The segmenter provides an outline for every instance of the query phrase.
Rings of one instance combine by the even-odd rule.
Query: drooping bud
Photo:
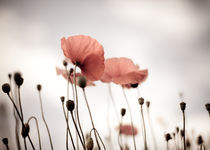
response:
[[[210,103],[207,103],[205,106],[207,111],[210,113]]]
[[[73,111],[75,107],[74,101],[70,100],[66,101],[66,106],[69,111]]]
[[[24,80],[19,72],[16,72],[14,75],[14,79],[17,86],[20,87],[23,83]]]
[[[181,102],[180,105],[181,110],[184,111],[186,108],[186,103],[185,102]]]
[[[2,140],[3,144],[8,145],[8,138],[3,138]]]
[[[87,81],[85,77],[84,76],[80,76],[79,78],[78,76],[78,84],[81,88],[85,88],[86,87],[86,83]]]
[[[171,139],[172,139],[171,135],[168,133],[166,134],[165,135],[165,139],[167,142]]]
[[[21,133],[24,139],[25,138],[27,137],[30,130],[30,127],[28,123],[26,123],[23,127],[22,125],[22,131]]]
[[[2,90],[3,92],[8,94],[9,93],[11,89],[10,90],[10,85],[7,83],[6,83],[2,85]]]
[[[37,86],[37,90],[40,91],[41,91],[42,87],[39,83]]]
[[[143,105],[144,103],[144,97],[143,99],[142,97],[138,99],[140,105]]]
[[[146,101],[146,105],[148,109],[150,106],[150,101]]]
[[[63,96],[60,97],[62,103],[63,102],[65,101],[65,97]]]
[[[197,144],[199,145],[203,144],[203,139],[201,135],[199,135],[197,139]]]
[[[9,80],[10,79],[12,78],[12,74],[10,72],[8,75]]]
[[[90,136],[87,141],[86,146],[87,150],[93,150],[94,144],[93,140]]]
[[[66,62],[68,61],[63,60],[63,65],[66,67],[68,63]]]
[[[121,111],[121,116],[123,117],[126,113],[126,109],[124,108],[122,108]]]

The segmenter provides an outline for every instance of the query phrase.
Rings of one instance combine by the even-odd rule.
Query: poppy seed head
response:
[[[180,105],[181,110],[184,111],[186,108],[186,103],[185,102],[181,102]]]
[[[65,97],[63,96],[60,97],[62,104],[65,100]]]
[[[7,83],[6,83],[2,85],[2,90],[3,92],[8,94],[9,93],[11,89],[10,90],[10,85]]]
[[[184,130],[180,130],[180,133],[181,137],[184,137],[185,133]]]
[[[39,83],[37,86],[37,90],[40,91],[41,91],[42,87]]]
[[[17,86],[20,87],[23,83],[24,80],[19,72],[16,72],[14,75],[14,79]]]
[[[143,105],[144,103],[144,97],[143,99],[142,97],[138,99],[140,105]]]
[[[166,134],[165,135],[165,139],[167,142],[171,139],[172,139],[171,135],[168,133]]]
[[[8,75],[9,80],[10,79],[12,78],[12,74],[10,72]]]
[[[74,69],[72,68],[70,68],[70,72],[69,70],[70,76],[74,71]]]
[[[3,138],[2,140],[3,144],[8,145],[8,138]]]
[[[74,101],[70,100],[69,100],[67,101],[66,102],[66,106],[68,110],[72,112],[74,110],[75,106]]]
[[[150,101],[146,101],[146,105],[148,109],[150,106]]]
[[[177,125],[176,130],[177,135],[179,132],[179,127]]]
[[[189,148],[191,147],[191,143],[189,139],[187,139],[186,142],[186,147]]]
[[[207,111],[210,113],[210,103],[207,103],[205,106]]]
[[[68,65],[67,61],[63,60],[63,65],[66,67]]]
[[[203,139],[201,135],[199,135],[197,139],[197,144],[199,145],[203,144]]]
[[[121,116],[123,117],[125,115],[126,111],[125,107],[124,109],[123,107],[121,110]]]
[[[78,76],[78,84],[81,88],[85,88],[87,83],[87,81],[85,77],[84,76],[80,76],[79,78]]]
[[[21,133],[24,139],[25,138],[27,137],[30,130],[30,127],[28,123],[26,123],[22,128],[22,132]]]

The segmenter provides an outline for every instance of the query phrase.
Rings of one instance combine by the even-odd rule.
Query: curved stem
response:
[[[142,120],[144,131],[144,142],[145,150],[149,149],[147,147],[147,143],[146,132],[145,121],[144,121],[143,108],[141,104],[141,112]]]
[[[23,127],[25,127],[24,123],[20,114],[14,102],[9,93],[7,93],[7,94],[13,105],[16,111],[21,122]],[[34,150],[35,150],[35,148],[32,141],[31,140],[29,135],[26,137],[28,137],[31,145],[33,149]]]
[[[84,146],[85,145],[85,141],[84,134],[82,130],[81,124],[80,123],[79,114],[79,110],[78,105],[79,107],[78,100],[77,88],[76,85],[77,87],[76,78],[76,70],[77,66],[75,64],[74,75],[73,73],[74,81],[75,94],[76,96],[75,95],[76,99],[76,111],[77,119],[80,131],[84,142]]]
[[[39,143],[39,146],[40,150],[42,149],[41,146],[41,140],[39,127],[37,118],[35,116],[31,116],[28,120],[27,122],[29,125],[30,120],[34,119],[36,124],[37,131]]]
[[[71,112],[71,116],[76,130],[78,134],[80,141],[84,149],[85,150],[85,146],[82,139],[78,129],[76,123],[74,119],[73,112]]]
[[[92,116],[91,112],[87,99],[84,87],[82,90],[83,90],[83,94],[85,99],[86,105],[88,109],[89,114],[91,121],[92,126],[95,130],[95,127]],[[100,145],[97,138],[96,132],[94,129],[94,133],[97,145],[99,149],[100,150],[100,148],[101,150]]]
[[[185,114],[183,110],[183,130],[184,134],[183,139],[184,150],[186,150],[186,146],[185,137]]]
[[[123,94],[125,98],[128,108],[130,116],[132,129],[133,137],[134,149],[136,150],[136,145],[134,133],[134,129],[132,116],[130,107],[128,101],[127,96],[126,96],[124,88],[122,87]]]
[[[64,107],[64,103],[62,101],[62,106],[64,115],[66,122],[68,131],[71,139],[72,145],[74,150],[76,150],[72,136],[68,122],[66,113]]]
[[[39,95],[40,105],[42,117],[43,120],[48,133],[49,138],[50,142],[51,149],[53,150],[54,149],[53,146],[51,136],[48,125],[45,119],[43,108],[42,103],[41,93],[42,92],[38,91]]]

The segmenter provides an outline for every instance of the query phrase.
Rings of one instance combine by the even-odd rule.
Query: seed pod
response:
[[[66,106],[69,111],[73,111],[75,107],[74,101],[70,100],[69,99],[66,103]]]
[[[143,105],[144,103],[144,97],[143,99],[142,97],[138,99],[140,105]]]
[[[207,103],[205,106],[207,111],[210,113],[210,103]]]
[[[93,140],[90,136],[87,141],[86,146],[87,150],[93,150],[94,144]]]
[[[21,74],[17,72],[17,73],[14,74],[14,79],[17,86],[20,87],[23,83],[24,79],[22,78]]]
[[[63,96],[60,97],[62,103],[63,102],[65,101],[65,97]]]
[[[126,111],[125,107],[124,109],[123,107],[121,110],[121,116],[123,117],[125,115]]]
[[[186,108],[186,103],[185,102],[181,102],[180,105],[181,110],[184,111]]]
[[[165,135],[165,139],[167,142],[171,139],[172,139],[171,135],[168,133],[166,134]]]
[[[85,77],[84,76],[80,76],[78,79],[78,84],[81,88],[85,88],[86,87],[86,83],[87,81]]]
[[[37,86],[37,90],[40,91],[41,91],[42,87],[39,83]]]
[[[63,65],[66,67],[68,63],[64,60],[63,61]]]
[[[197,144],[199,145],[203,144],[203,139],[201,135],[199,135],[197,139]]]
[[[29,124],[27,122],[22,128],[22,132],[21,133],[24,139],[25,138],[27,137],[30,130]]]
[[[3,138],[2,140],[3,144],[8,145],[8,138]]]
[[[146,105],[148,109],[150,106],[150,101],[146,101]]]
[[[10,90],[10,85],[7,83],[6,83],[2,85],[2,90],[3,92],[8,94],[9,93],[11,89]]]

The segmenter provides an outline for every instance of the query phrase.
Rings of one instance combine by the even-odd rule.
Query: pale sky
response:
[[[184,93],[184,99],[187,104],[186,112],[188,133],[194,128],[196,136],[201,133],[205,134],[209,133],[209,118],[204,106],[205,104],[210,102],[210,57],[209,4],[209,0],[192,1],[184,0],[127,0],[119,1],[115,0],[99,1],[44,1],[39,0],[33,1],[4,1],[0,0],[0,59],[0,81],[1,85],[8,81],[7,74],[16,71],[21,71],[25,79],[21,92],[25,116],[36,115],[40,120],[42,131],[43,149],[47,149],[49,145],[48,138],[41,117],[39,106],[38,95],[36,89],[36,84],[40,82],[43,86],[43,103],[47,121],[51,130],[55,149],[65,149],[65,122],[62,111],[59,97],[66,94],[66,82],[62,77],[58,77],[55,72],[55,66],[62,67],[62,63],[64,56],[61,49],[60,42],[60,38],[81,34],[88,35],[96,39],[103,45],[105,52],[105,58],[118,57],[127,57],[131,59],[142,68],[148,68],[149,72],[149,77],[140,88],[141,95],[147,100],[151,100],[151,111],[153,122],[160,148],[165,148],[163,135],[167,132],[172,132],[175,126],[181,126],[181,112],[179,108],[180,99],[178,95],[179,91]],[[108,135],[106,114],[109,100],[107,85],[100,82],[96,82],[96,87],[91,87],[87,89],[87,93],[90,105],[96,125],[99,131],[104,137]],[[125,92],[127,93],[132,109],[134,123],[139,129],[140,134],[136,137],[138,147],[143,147],[143,143],[140,125],[140,114],[137,101],[138,97],[136,90],[130,90]],[[122,91],[119,86],[113,85],[113,92],[118,108],[126,107]],[[87,122],[87,110],[85,106],[83,97],[81,92],[80,96],[81,104],[81,119],[84,126],[84,131],[90,129],[90,122]],[[14,122],[12,115],[12,107],[4,93],[0,92],[1,99],[0,103],[7,103],[9,110],[10,121]],[[110,120],[111,126],[114,134],[117,124],[114,115],[111,115]],[[36,142],[36,131],[30,131]],[[152,143],[149,132],[148,139],[152,149]],[[124,122],[130,123],[128,115]],[[110,108],[110,114],[114,114],[113,108]],[[130,144],[131,150],[133,147],[132,142]]]

